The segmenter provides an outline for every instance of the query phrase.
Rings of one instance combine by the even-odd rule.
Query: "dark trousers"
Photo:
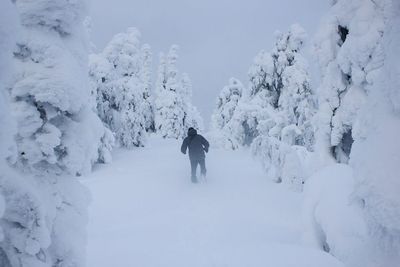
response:
[[[205,158],[192,158],[190,159],[191,167],[191,178],[192,182],[196,183],[197,181],[196,173],[197,169],[197,165],[200,165],[201,175],[205,176],[206,174]]]

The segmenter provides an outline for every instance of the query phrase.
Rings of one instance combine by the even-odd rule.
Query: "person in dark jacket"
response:
[[[209,146],[209,142],[202,136],[198,134],[194,128],[190,127],[188,130],[188,136],[184,140],[181,147],[181,151],[184,155],[189,148],[189,156],[191,167],[191,179],[193,183],[197,183],[197,179],[196,175],[197,165],[200,165],[201,175],[206,176],[205,156],[205,152],[208,152]]]

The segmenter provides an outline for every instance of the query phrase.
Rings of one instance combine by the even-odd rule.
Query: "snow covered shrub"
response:
[[[311,123],[316,107],[314,97],[310,87],[309,77],[305,60],[300,53],[306,35],[301,26],[294,24],[287,33],[277,33],[277,41],[271,54],[262,52],[257,56],[255,63],[250,70],[250,100],[248,105],[257,107],[251,116],[255,122],[249,125],[247,117],[244,125],[256,132],[252,146],[254,154],[260,158],[269,176],[275,181],[288,183],[294,188],[301,189],[306,179],[303,160],[308,157],[308,151],[312,151],[314,142],[314,130]],[[246,132],[246,128],[241,131]]]
[[[163,138],[175,138],[177,139],[186,136],[187,129],[190,127],[202,127],[202,120],[196,108],[191,103],[191,83],[187,74],[182,75],[181,80],[179,77],[179,73],[177,67],[178,53],[178,46],[173,45],[166,57],[162,54],[160,56],[160,66],[159,64],[156,86],[155,115],[155,122],[156,130]]]
[[[115,135],[116,139],[120,145],[126,147],[143,146],[146,139],[146,130],[151,130],[154,126],[153,114],[150,95],[151,83],[151,52],[148,45],[140,46],[140,33],[134,28],[129,28],[126,32],[115,35],[102,53],[90,56],[89,72],[92,82],[92,88],[97,98],[97,106],[98,114],[105,125],[107,125]]]

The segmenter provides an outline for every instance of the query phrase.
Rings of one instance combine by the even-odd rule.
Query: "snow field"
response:
[[[151,137],[147,147],[131,151],[121,150],[115,152],[113,164],[100,167],[82,181],[92,192],[92,202],[90,209],[88,256],[87,266],[264,266],[342,266],[338,261],[328,254],[309,248],[301,247],[301,211],[302,199],[301,194],[288,191],[284,187],[271,183],[265,176],[258,162],[252,159],[249,152],[245,150],[236,152],[211,149],[206,161],[208,170],[207,182],[195,185],[190,182],[190,168],[188,158],[179,152],[180,142]]]

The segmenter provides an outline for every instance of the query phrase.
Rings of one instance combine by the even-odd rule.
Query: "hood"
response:
[[[197,135],[197,131],[193,128],[189,128],[188,131],[188,136],[192,136],[190,137]]]

